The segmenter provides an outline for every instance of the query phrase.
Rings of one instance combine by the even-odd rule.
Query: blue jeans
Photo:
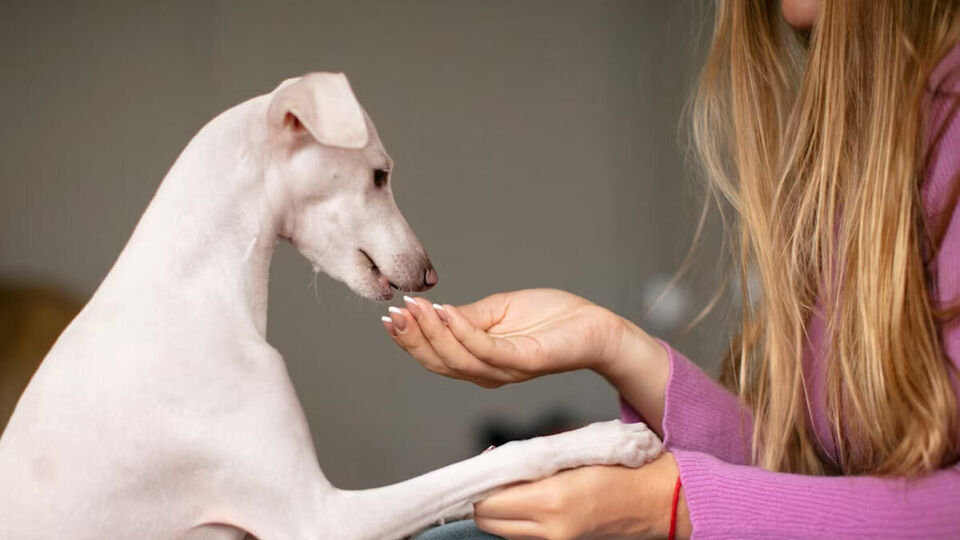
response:
[[[501,537],[492,535],[484,532],[478,529],[472,520],[464,520],[454,522],[441,526],[429,529],[413,540],[502,540]]]

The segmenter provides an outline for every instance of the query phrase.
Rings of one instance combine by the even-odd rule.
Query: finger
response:
[[[461,372],[451,367],[451,363],[445,360],[441,353],[437,352],[422,331],[419,322],[414,315],[422,312],[415,304],[411,304],[408,309],[389,307],[390,316],[388,318],[393,332],[391,336],[395,342],[411,355],[422,365],[431,372],[452,378],[469,381],[486,388],[494,388],[504,385],[503,381],[495,380],[473,373],[467,373]]]
[[[393,324],[391,317],[385,316],[381,316],[381,322],[385,329],[392,338],[396,338],[399,334]]]
[[[464,317],[474,326],[482,330],[486,330],[503,320],[509,306],[509,295],[504,293],[499,293],[484,298],[470,304],[466,304],[458,308]]]
[[[390,315],[382,320],[390,335],[395,342],[429,371],[446,376],[457,377],[443,362],[421,332],[419,326],[407,310],[393,307],[388,309]]]
[[[514,344],[507,340],[492,337],[484,331],[476,326],[463,314],[462,309],[451,305],[442,305],[442,310],[446,315],[446,325],[457,340],[474,356],[484,362],[500,369],[515,378],[521,374],[515,371],[521,369],[522,360]]]
[[[426,339],[443,362],[448,368],[470,377],[474,380],[487,384],[496,383],[502,384],[513,380],[508,374],[497,368],[481,361],[467,349],[463,345],[451,332],[445,323],[441,320],[441,315],[447,316],[442,309],[438,311],[426,299],[405,297],[411,312],[415,314],[417,322]]]
[[[473,517],[478,528],[485,532],[505,538],[508,540],[540,540],[546,538],[545,527],[537,522],[524,520],[505,520],[489,518]]]

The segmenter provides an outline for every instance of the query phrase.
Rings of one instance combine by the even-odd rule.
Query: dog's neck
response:
[[[101,290],[119,291],[123,295],[134,295],[148,302],[185,302],[192,313],[204,313],[230,326],[232,332],[243,331],[245,327],[265,339],[269,267],[275,245],[283,229],[282,219],[287,205],[283,196],[265,176],[267,154],[266,95],[231,108],[207,124],[185,148],[165,178]]]

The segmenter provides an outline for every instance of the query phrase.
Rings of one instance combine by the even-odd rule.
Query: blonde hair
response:
[[[713,194],[735,210],[735,225],[729,228],[730,241],[737,249],[742,301],[741,334],[733,340],[728,356],[728,379],[753,413],[752,451],[755,464],[771,470],[811,474],[918,475],[950,463],[957,458],[957,403],[938,336],[939,325],[928,289],[927,265],[936,235],[926,230],[919,190],[924,173],[922,136],[925,126],[923,102],[927,80],[935,64],[960,37],[960,3],[954,0],[825,0],[813,30],[797,33],[783,24],[778,0],[718,0],[714,35],[693,105],[692,135]],[[837,450],[837,463],[825,463],[819,456],[807,415],[809,404],[803,362],[806,327],[820,306],[825,323],[826,408]],[[755,274],[761,284],[759,298],[748,299],[747,274]]]

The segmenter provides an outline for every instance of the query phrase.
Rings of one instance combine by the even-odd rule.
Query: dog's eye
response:
[[[386,184],[388,179],[389,171],[384,169],[375,169],[373,178],[374,184],[377,188],[379,188]]]

